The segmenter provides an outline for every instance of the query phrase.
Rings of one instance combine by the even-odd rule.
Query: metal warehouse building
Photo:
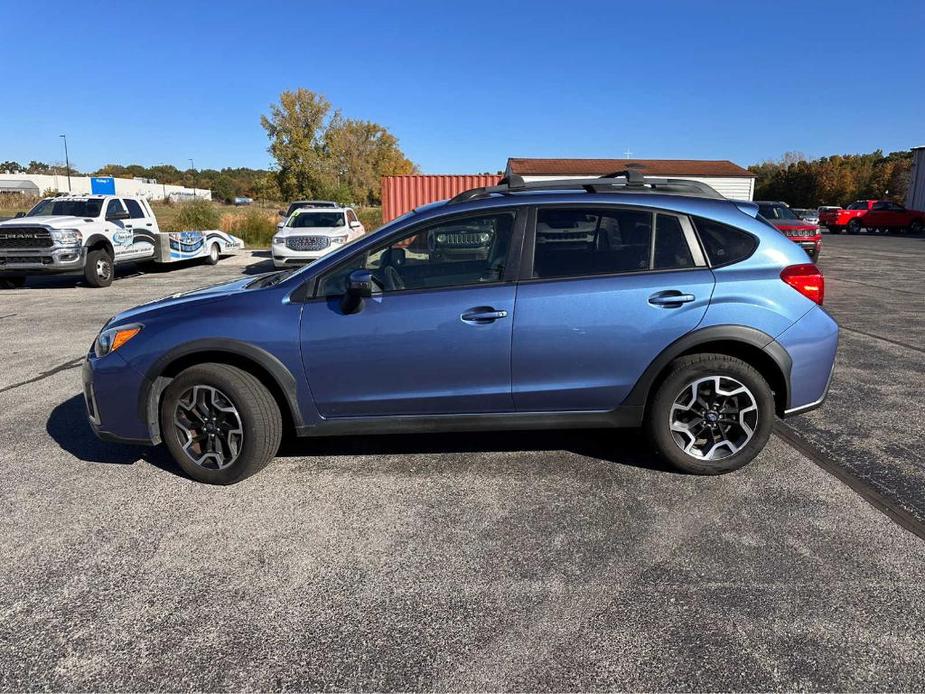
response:
[[[919,210],[925,210],[925,145],[912,147],[913,160],[909,184],[906,197],[906,207],[910,209]]]
[[[628,169],[635,169],[648,176],[678,178],[704,182],[728,198],[742,200],[753,200],[756,175],[730,161],[613,159],[577,159],[509,158],[503,175],[518,174],[527,181],[598,177]],[[382,177],[382,221],[385,223],[422,205],[449,198],[471,188],[496,185],[502,176],[485,174],[465,175],[412,174]]]

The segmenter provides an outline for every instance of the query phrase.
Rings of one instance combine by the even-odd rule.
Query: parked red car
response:
[[[832,233],[842,233],[847,229],[852,233],[858,233],[864,225],[861,221],[861,217],[866,216],[870,209],[878,201],[874,200],[859,200],[852,203],[845,208],[832,209],[826,210],[820,214],[819,219],[820,225],[825,227]]]
[[[859,200],[849,205],[844,209],[823,212],[820,216],[820,224],[827,227],[832,233],[841,233],[846,230],[853,234],[859,233],[862,228],[899,231],[906,230],[916,233],[925,232],[925,212],[905,209],[902,205],[888,200]]]
[[[819,226],[804,221],[783,202],[775,201],[758,201],[759,214],[786,236],[803,248],[813,261],[817,260],[822,248],[822,238]]]

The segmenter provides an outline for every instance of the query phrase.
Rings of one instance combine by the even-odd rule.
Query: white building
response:
[[[727,198],[741,200],[750,200],[754,199],[755,174],[727,160],[653,160],[631,159],[556,159],[534,158],[508,158],[505,175],[518,174],[528,181],[599,177],[628,169],[634,169],[647,176],[676,178],[698,181],[709,185]]]
[[[33,192],[37,189],[41,195],[47,191],[62,192],[71,192],[75,194],[91,194],[93,190],[92,179],[101,177],[71,176],[69,185],[67,176],[63,174],[23,174],[0,173],[0,193],[7,189],[12,192],[16,189]],[[177,199],[188,199],[195,197],[211,200],[211,190],[200,188],[196,189],[141,180],[118,178],[113,178],[115,194],[144,197],[150,200]]]
[[[907,191],[905,204],[907,208],[917,210],[925,211],[925,145],[912,147],[913,161],[910,176],[909,185]]]

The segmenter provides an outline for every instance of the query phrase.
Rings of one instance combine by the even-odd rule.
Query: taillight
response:
[[[815,264],[808,263],[789,266],[782,271],[780,276],[783,281],[806,297],[819,305],[823,305],[825,284],[823,274]]]

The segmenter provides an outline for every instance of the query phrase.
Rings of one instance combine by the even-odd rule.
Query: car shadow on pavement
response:
[[[545,452],[566,451],[585,457],[622,465],[669,473],[676,473],[664,460],[655,455],[640,431],[628,429],[619,431],[601,430],[502,431],[432,434],[377,435],[307,438],[285,437],[276,457],[311,457],[516,452]],[[95,436],[87,421],[83,396],[78,394],[55,407],[47,420],[46,431],[62,449],[82,461],[105,464],[130,465],[142,460],[160,469],[182,477],[186,476],[170,457],[164,446],[149,447],[128,445],[102,441]]]
[[[426,434],[408,434],[305,438],[288,437],[283,441],[277,457],[309,457],[355,455],[396,455],[513,452],[545,452],[566,451],[585,457],[653,471],[680,474],[663,459],[656,455],[640,430],[631,429],[615,430],[587,430],[503,431]]]
[[[83,396],[79,394],[54,407],[46,423],[46,431],[61,448],[77,458],[86,462],[122,465],[128,465],[143,460],[160,469],[182,476],[182,471],[173,462],[162,446],[155,447],[137,446],[106,442],[98,439],[92,431],[88,422]]]

